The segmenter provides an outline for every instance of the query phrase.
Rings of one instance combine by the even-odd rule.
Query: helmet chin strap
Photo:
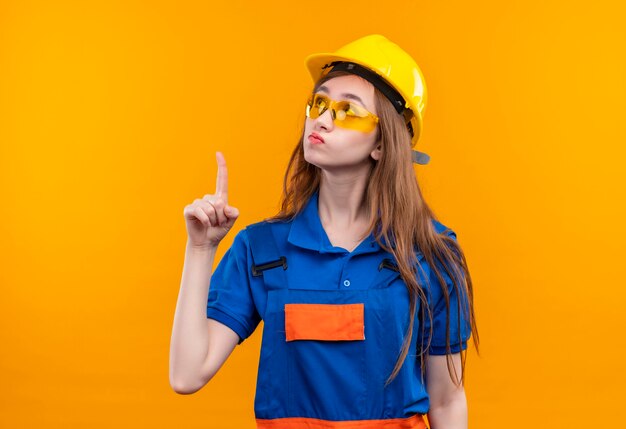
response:
[[[414,150],[412,150],[412,158],[414,163],[421,164],[423,165],[428,163],[430,159],[430,156],[425,153]]]
[[[405,109],[403,97],[393,88],[389,85],[380,77],[375,73],[366,68],[355,63],[340,61],[336,61],[328,65],[327,65],[322,68],[332,67],[331,71],[347,71],[363,78],[373,84],[390,101],[399,114],[403,114]]]

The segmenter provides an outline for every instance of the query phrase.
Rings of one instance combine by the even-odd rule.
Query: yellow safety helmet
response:
[[[322,53],[312,54],[306,57],[305,63],[315,83],[332,70],[346,70],[367,79],[385,95],[392,103],[398,112],[403,115],[409,131],[412,135],[411,146],[415,146],[422,132],[423,116],[426,105],[427,95],[424,77],[414,59],[397,45],[381,35],[373,34],[358,39],[343,46],[333,53]],[[427,164],[430,158],[427,154],[413,150],[413,161],[418,164]]]

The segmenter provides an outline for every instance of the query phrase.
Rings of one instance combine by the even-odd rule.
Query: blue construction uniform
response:
[[[410,425],[400,419],[417,418],[429,411],[429,400],[426,387],[421,383],[419,358],[415,356],[418,342],[421,338],[416,309],[411,346],[399,374],[388,386],[383,387],[398,357],[408,325],[409,301],[408,291],[395,265],[393,255],[380,248],[372,233],[351,252],[331,244],[322,226],[318,212],[318,191],[310,199],[302,212],[291,221],[254,223],[238,233],[211,278],[206,315],[231,328],[240,337],[239,344],[249,337],[263,319],[264,325],[254,408],[259,427],[286,428],[332,428],[334,423],[358,420],[365,424],[355,424],[353,428],[368,427],[365,421],[395,419],[399,424],[384,426],[391,428],[425,427],[423,423]],[[423,269],[418,272],[420,286],[428,275],[431,286],[426,292],[433,317],[433,336],[428,352],[432,355],[445,355],[446,308],[439,282],[419,251],[418,260]],[[457,311],[457,299],[450,278],[440,269],[446,281],[450,298],[450,345],[452,354],[465,349],[471,333],[469,321]],[[313,339],[319,326],[320,335],[329,335],[326,319],[346,321],[332,340]],[[454,232],[435,220],[435,231],[456,237]],[[286,336],[286,326],[297,331],[290,341]],[[286,311],[288,307],[297,311],[314,311],[293,316]],[[462,342],[458,343],[458,320],[460,316]],[[429,332],[429,320],[425,315],[425,333]],[[281,425],[288,418],[299,418],[289,424]],[[347,340],[341,340],[343,332],[350,332]],[[462,304],[467,306],[467,297],[463,295]]]

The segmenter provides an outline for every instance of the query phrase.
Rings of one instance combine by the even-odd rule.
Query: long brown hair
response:
[[[390,102],[378,89],[374,88],[376,110],[380,119],[377,131],[382,150],[379,161],[370,158],[372,166],[368,183],[365,190],[364,203],[372,220],[369,228],[362,239],[375,232],[375,238],[381,247],[393,255],[409,292],[410,315],[414,315],[418,298],[421,302],[418,320],[424,334],[424,307],[429,311],[430,331],[428,344],[418,344],[422,379],[425,372],[424,351],[428,349],[432,336],[432,315],[423,289],[417,280],[418,261],[415,249],[419,248],[440,283],[446,304],[446,343],[448,371],[453,382],[458,385],[456,370],[452,363],[450,345],[450,303],[446,281],[437,266],[441,266],[452,282],[457,297],[466,296],[466,300],[458,299],[458,313],[470,321],[473,340],[477,351],[479,342],[474,313],[472,281],[463,251],[447,230],[439,234],[435,231],[432,220],[437,218],[423,199],[413,168],[411,149],[411,138],[402,116],[398,114]],[[321,169],[305,160],[303,147],[304,125],[300,138],[291,155],[284,178],[280,210],[275,216],[265,219],[270,222],[291,220],[301,212],[312,195],[320,188]],[[390,383],[400,370],[409,350],[413,333],[414,317],[410,316],[408,328],[399,357],[386,383]],[[331,71],[315,83],[312,93],[316,92],[320,85],[331,78],[351,74],[344,71]],[[462,375],[460,383],[464,383],[466,350],[461,353],[462,361]],[[462,335],[460,316],[458,321],[459,343]],[[461,310],[461,304],[464,300],[468,303]],[[394,243],[396,248],[389,246],[385,243]]]

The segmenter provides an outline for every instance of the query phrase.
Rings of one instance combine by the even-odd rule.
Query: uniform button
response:
[[[349,287],[350,285],[350,281],[348,280],[344,280],[343,284],[345,285],[343,286]]]

